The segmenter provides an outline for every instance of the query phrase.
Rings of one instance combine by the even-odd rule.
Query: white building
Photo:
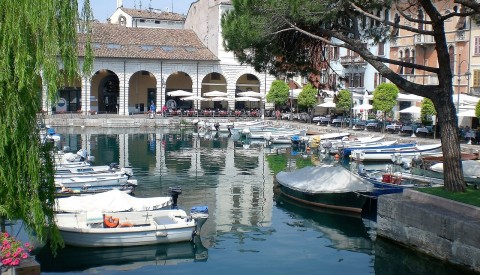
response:
[[[256,72],[253,67],[239,64],[232,54],[223,51],[220,22],[221,15],[232,7],[229,1],[200,0],[192,4],[186,18],[177,14],[152,10],[143,11],[125,8],[119,0],[117,9],[110,18],[108,23],[94,23],[91,39],[95,57],[92,75],[80,76],[73,83],[64,85],[59,91],[59,96],[64,104],[55,106],[57,112],[73,112],[85,114],[108,113],[123,115],[146,112],[153,102],[157,106],[167,105],[169,109],[219,109],[230,110],[247,108],[262,109],[264,102],[236,102],[235,97],[238,92],[251,90],[265,95],[274,79],[271,75]],[[210,91],[228,92],[227,101],[185,101],[178,97],[171,97],[167,93],[176,90],[184,90],[196,96],[201,96]],[[79,32],[79,63],[83,62],[85,36]],[[52,108],[48,104],[47,97],[43,96],[43,110],[51,112]],[[46,86],[43,93],[46,95]]]

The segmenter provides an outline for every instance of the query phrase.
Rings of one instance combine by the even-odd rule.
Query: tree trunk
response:
[[[466,188],[463,173],[461,158],[461,152],[458,127],[458,119],[455,112],[456,109],[452,100],[441,100],[447,98],[451,98],[451,96],[447,97],[439,96],[433,100],[437,112],[439,124],[443,156],[444,156],[444,185],[446,190],[456,192],[465,192]]]

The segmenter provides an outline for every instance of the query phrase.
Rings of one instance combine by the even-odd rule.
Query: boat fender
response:
[[[132,223],[128,222],[123,222],[122,224],[121,222],[118,226],[119,228],[126,227],[133,227],[134,225]]]
[[[114,228],[118,226],[119,224],[119,218],[113,218],[112,216],[108,215],[104,215],[104,227],[109,228]]]

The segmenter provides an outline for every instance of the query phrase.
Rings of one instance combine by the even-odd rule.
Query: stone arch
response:
[[[82,84],[80,75],[76,74],[73,80],[69,80],[62,69],[59,74],[63,77],[58,87],[57,94],[58,99],[53,106],[56,113],[63,113],[67,112],[70,113],[75,112],[79,112],[82,110],[81,101],[81,88]]]
[[[185,101],[181,100],[181,96],[169,96],[168,93],[172,91],[178,90],[182,90],[195,93],[192,89],[192,83],[193,85],[192,77],[188,73],[181,71],[177,71],[167,76],[165,84],[166,84],[165,89],[165,103],[169,109],[194,109],[194,101]]]
[[[148,109],[152,102],[157,106],[157,99],[156,95],[157,89],[157,81],[154,75],[148,71],[142,70],[136,72],[130,77],[128,87],[129,87],[128,96],[128,109],[129,113],[143,113],[148,111]],[[159,110],[158,106],[156,110]]]
[[[259,78],[255,75],[251,73],[245,73],[238,78],[236,82],[235,97],[237,97],[238,93],[242,92],[251,91],[258,93],[260,93],[260,82]],[[261,109],[261,100],[259,101],[253,101],[248,102],[242,101],[235,101],[235,109]]]
[[[96,111],[100,113],[118,113],[118,105],[120,93],[119,84],[119,77],[112,71],[106,69],[103,69],[96,71],[92,78],[91,93],[91,111]]]
[[[227,81],[225,77],[221,74],[217,72],[211,72],[204,77],[202,81],[201,92],[201,96],[204,97],[205,93],[214,91],[218,91],[227,93]],[[224,100],[223,101],[217,100],[219,101],[207,101],[201,102],[201,108],[203,109],[207,108],[216,109],[227,109],[228,101]]]

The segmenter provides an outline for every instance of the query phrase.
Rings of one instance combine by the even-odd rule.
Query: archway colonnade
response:
[[[52,106],[47,99],[45,86],[43,86],[42,97],[42,110],[50,114],[54,112],[58,113],[67,112],[80,113],[86,115],[101,113],[119,114],[123,116],[138,113],[143,113],[149,111],[149,107],[153,102],[157,107],[157,112],[161,110],[161,106],[167,105],[169,109],[205,109],[228,110],[254,108],[263,110],[265,101],[245,102],[235,101],[236,96],[240,92],[251,91],[259,93],[264,97],[274,79],[272,76],[255,72],[251,67],[240,65],[222,65],[217,63],[196,61],[164,61],[97,58],[95,61],[93,75],[86,77],[78,77],[70,84],[65,81],[58,91],[58,102]],[[225,100],[216,101],[198,100],[184,100],[180,97],[169,96],[168,93],[177,90],[182,90],[191,93],[195,96],[204,97],[205,93],[213,91],[227,92]]]

